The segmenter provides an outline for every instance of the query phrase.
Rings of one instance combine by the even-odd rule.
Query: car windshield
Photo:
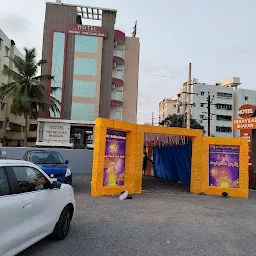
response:
[[[62,156],[57,152],[34,152],[30,153],[30,161],[36,164],[63,164],[64,162]]]

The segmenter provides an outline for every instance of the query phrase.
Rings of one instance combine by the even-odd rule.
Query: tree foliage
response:
[[[183,128],[181,127],[186,127],[186,120],[184,115],[182,115],[172,114],[174,115],[170,115],[161,122],[159,122],[160,127],[161,126],[174,127],[178,127]],[[197,122],[197,120],[191,117],[191,128],[194,129],[204,129],[204,127]]]
[[[37,75],[38,69],[48,61],[42,60],[36,62],[36,52],[35,48],[30,49],[24,48],[25,52],[25,59],[22,58],[16,55],[12,58],[8,57],[13,64],[15,69],[12,69],[6,66],[5,65],[2,74],[8,77],[10,82],[1,86],[0,89],[0,96],[3,101],[12,100],[12,113],[22,115],[24,115],[25,121],[25,130],[24,143],[26,146],[27,140],[27,129],[28,121],[30,117],[36,118],[38,114],[39,110],[45,110],[47,106],[47,102],[45,88],[45,82],[53,79],[53,76],[49,75]],[[50,102],[49,109],[55,114],[60,113],[60,103],[57,99],[50,95]],[[51,87],[51,94],[55,92],[60,88],[57,87]]]

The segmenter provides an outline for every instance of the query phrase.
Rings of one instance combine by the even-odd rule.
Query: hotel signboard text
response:
[[[87,25],[75,24],[73,25],[69,25],[68,29],[68,33],[80,35],[91,36],[102,37],[106,37],[107,35],[107,30],[105,28],[97,26]]]

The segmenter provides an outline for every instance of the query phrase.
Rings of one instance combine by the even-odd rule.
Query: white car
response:
[[[75,208],[74,192],[72,186],[65,184],[61,184],[52,180],[36,165],[29,162],[18,160],[12,160],[0,159],[0,256],[7,256],[15,255],[45,237],[51,234],[56,239],[63,239],[67,236],[72,218],[74,214]]]

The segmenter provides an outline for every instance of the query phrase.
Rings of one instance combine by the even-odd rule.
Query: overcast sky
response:
[[[188,63],[192,61],[192,77],[198,78],[200,82],[211,83],[217,82],[236,75],[241,78],[242,88],[256,89],[254,75],[256,71],[256,35],[255,31],[256,17],[255,13],[256,7],[256,0],[161,0],[157,1],[141,0],[63,0],[64,3],[68,3],[118,9],[116,26],[125,31],[127,35],[131,34],[134,21],[138,19],[138,35],[141,43],[139,89],[138,119],[140,123],[151,121],[151,115],[153,111],[156,119],[158,115],[158,103],[165,97],[176,97],[177,91],[187,78]],[[0,17],[0,28],[11,38],[15,41],[18,48],[29,47],[37,47],[37,51],[41,54],[43,27],[45,8],[45,0],[1,0]]]

